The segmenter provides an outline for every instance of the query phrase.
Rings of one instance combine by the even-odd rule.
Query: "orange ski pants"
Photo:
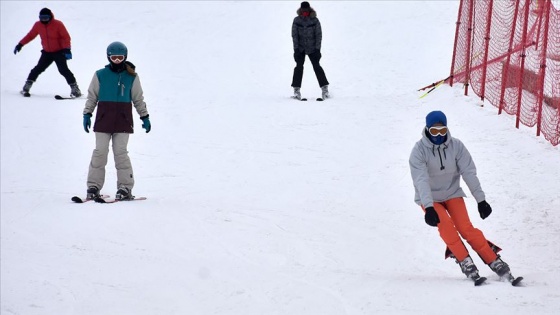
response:
[[[444,202],[434,202],[433,206],[438,215],[440,222],[437,226],[442,239],[458,261],[461,261],[469,255],[468,251],[461,239],[461,237],[467,241],[474,251],[476,251],[485,263],[489,264],[497,258],[497,254],[493,251],[483,233],[478,229],[473,226],[468,215],[465,203],[463,198],[459,197],[448,200]]]

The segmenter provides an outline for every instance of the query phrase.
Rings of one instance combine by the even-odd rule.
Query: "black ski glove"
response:
[[[484,219],[488,217],[492,212],[492,209],[490,205],[484,200],[478,203],[478,210],[481,218]]]
[[[15,48],[14,50],[14,54],[16,54],[21,51],[21,50],[23,46],[19,43],[18,43]]]
[[[426,207],[425,210],[426,210],[425,215],[425,221],[428,225],[433,226],[435,227],[440,221],[437,213],[434,208],[435,207]]]

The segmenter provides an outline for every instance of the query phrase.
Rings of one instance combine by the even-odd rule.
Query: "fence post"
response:
[[[525,0],[525,9],[523,27],[521,44],[522,46],[521,55],[521,59],[520,72],[518,80],[518,94],[517,103],[516,124],[516,128],[519,128],[519,125],[521,113],[521,104],[523,89],[523,78],[525,69],[526,49],[527,34],[529,14],[530,0]]]
[[[474,0],[470,0],[469,3],[469,18],[467,31],[466,60],[466,68],[465,87],[464,96],[468,95],[468,90],[470,79],[470,69],[471,57],[470,59],[472,45],[473,21],[472,23],[473,18],[474,6]]]
[[[484,65],[482,69],[483,70],[482,77],[481,100],[484,101],[485,93],[486,82],[487,70],[488,53],[490,41],[490,32],[492,21],[493,4],[493,0],[490,0],[489,4],[488,13],[486,19],[486,23],[485,44],[483,62]]]
[[[456,60],[456,56],[458,40],[459,36],[458,36],[461,23],[460,18],[461,20],[461,16],[463,4],[465,0],[460,0],[458,15],[456,23],[456,28],[455,35],[453,52],[451,69],[449,79],[450,77],[450,79],[449,83],[451,87],[453,86],[454,78],[454,72]]]

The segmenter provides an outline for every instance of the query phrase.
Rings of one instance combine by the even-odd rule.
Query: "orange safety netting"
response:
[[[537,135],[541,134],[556,147],[560,141],[560,8],[555,7],[552,0],[519,0],[515,1],[471,0],[461,0],[459,9],[449,84],[460,82],[465,84],[465,96],[469,86],[483,100],[487,100],[498,109],[516,117],[516,128],[521,123],[530,127],[537,126]]]

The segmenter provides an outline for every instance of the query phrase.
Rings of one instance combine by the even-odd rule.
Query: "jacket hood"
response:
[[[315,10],[311,7],[309,8],[310,12],[310,16],[308,17],[312,18],[316,18],[317,16],[317,14]],[[302,17],[301,12],[302,9],[300,8],[298,8],[297,13],[298,16]]]
[[[39,15],[48,15],[52,18],[49,20],[53,20],[55,18],[54,15],[51,10],[47,8],[43,8],[42,10],[41,8]]]

